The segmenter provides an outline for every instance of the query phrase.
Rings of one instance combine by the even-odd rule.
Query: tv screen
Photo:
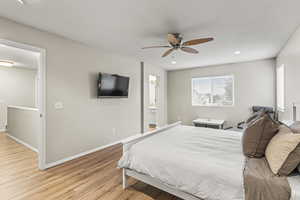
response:
[[[99,73],[98,86],[98,98],[114,98],[112,97],[120,98],[124,98],[128,97],[129,79],[129,77],[126,77],[113,74]]]

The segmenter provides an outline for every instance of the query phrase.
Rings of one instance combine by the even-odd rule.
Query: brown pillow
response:
[[[290,132],[294,133],[291,128],[284,124],[281,124],[279,127],[278,133],[292,133]]]
[[[272,138],[267,147],[265,152],[266,158],[273,173],[275,174],[287,176],[288,175],[296,169],[300,162],[300,134],[294,134],[291,129],[285,126],[280,126],[279,132]]]
[[[263,111],[259,111],[254,113],[246,120],[246,124],[248,124],[255,120],[256,120],[261,117],[261,116],[265,114],[265,112]]]
[[[252,157],[260,158],[264,156],[265,155],[265,151],[268,144],[274,135],[278,132],[279,126],[279,124],[273,121],[268,114],[263,114],[262,116],[257,119],[250,122],[247,126],[244,132],[242,140],[243,146],[243,152],[245,156]]]

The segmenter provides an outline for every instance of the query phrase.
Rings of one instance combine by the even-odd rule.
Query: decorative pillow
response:
[[[287,176],[288,175],[296,169],[300,162],[300,134],[294,134],[290,129],[285,126],[281,126],[279,132],[272,138],[267,147],[265,152],[266,158],[273,173],[275,174]]]
[[[262,111],[259,111],[254,113],[246,120],[246,124],[248,124],[255,120],[256,120],[262,116],[262,115],[266,113]]]
[[[300,133],[300,122],[298,121],[296,122],[295,122],[290,126],[291,130],[295,133]]]
[[[281,134],[286,133],[286,134],[289,133],[294,133],[291,128],[284,124],[280,125],[279,129],[278,134],[281,133]]]
[[[258,118],[259,119],[254,120],[249,123],[244,131],[243,137],[242,139],[244,156],[260,158],[264,156],[266,148],[269,142],[272,138],[278,131],[279,127],[279,124],[278,124],[272,120],[268,114],[263,114],[263,115]]]

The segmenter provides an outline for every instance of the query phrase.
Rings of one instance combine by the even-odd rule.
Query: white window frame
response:
[[[214,76],[192,77],[191,80],[191,102],[192,106],[199,107],[234,107],[235,105],[235,79],[234,75],[223,75],[221,76]],[[232,105],[217,105],[213,104],[209,105],[195,104],[193,102],[193,80],[196,79],[207,79],[224,78],[228,78],[228,77],[232,78],[232,82],[233,86],[232,87]]]
[[[285,111],[285,65],[283,64],[277,67],[276,68],[276,106],[278,111],[283,112]],[[282,77],[279,77],[279,70],[282,70]],[[280,82],[279,78],[283,78],[282,79]],[[278,91],[281,89],[283,91]],[[278,85],[281,84],[283,85]],[[280,102],[279,100],[280,98]]]

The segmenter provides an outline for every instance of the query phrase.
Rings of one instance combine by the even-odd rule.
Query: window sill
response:
[[[236,106],[234,105],[202,105],[192,104],[193,107],[214,107],[219,108],[223,107],[227,108],[228,106],[228,108]]]
[[[158,110],[158,107],[154,106],[151,106],[147,108],[150,110]]]

